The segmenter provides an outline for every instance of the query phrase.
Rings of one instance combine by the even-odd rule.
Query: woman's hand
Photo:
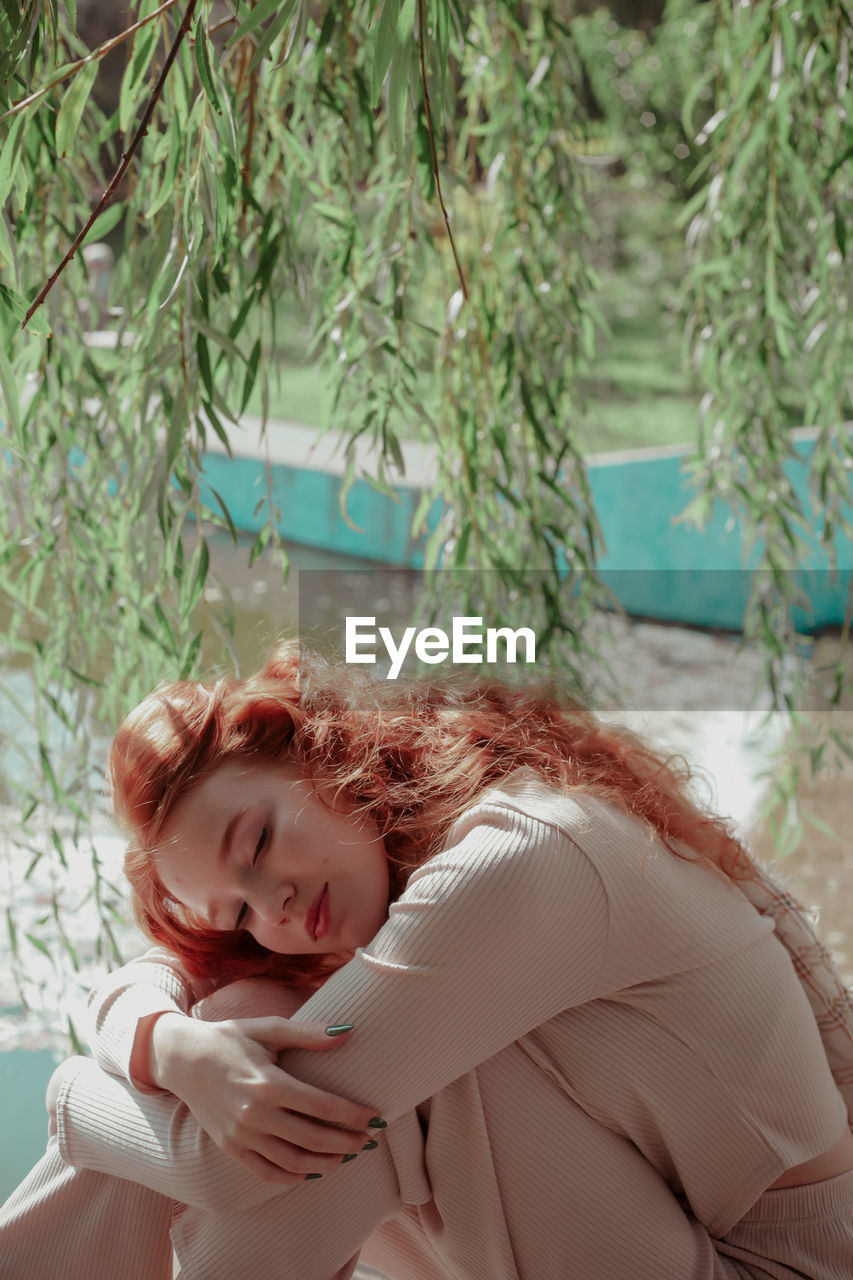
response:
[[[289,1047],[331,1052],[348,1039],[348,1032],[330,1038],[322,1026],[276,1016],[208,1022],[167,1012],[159,1017],[151,1030],[150,1062],[156,1082],[182,1100],[219,1148],[265,1181],[294,1186],[308,1175],[329,1173],[340,1166],[343,1158],[360,1152],[374,1129],[384,1127],[371,1110],[293,1078],[276,1065],[278,1052]]]

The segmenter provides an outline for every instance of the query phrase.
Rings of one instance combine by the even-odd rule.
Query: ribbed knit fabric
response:
[[[180,1213],[173,1232],[186,1279],[329,1280],[350,1275],[358,1249],[373,1232],[366,1259],[400,1268],[393,1280],[736,1280],[750,1276],[847,1280],[853,1275],[853,1175],[811,1188],[762,1193],[781,1173],[832,1146],[848,1119],[820,1034],[828,1037],[839,1086],[853,1067],[843,989],[825,952],[796,960],[814,941],[803,918],[766,877],[753,890],[737,886],[706,862],[672,854],[637,821],[588,796],[560,794],[522,770],[457,822],[442,853],[416,872],[377,938],[306,1003],[296,1017],[355,1023],[351,1042],[333,1055],[287,1052],[281,1061],[293,1074],[366,1103],[393,1121],[379,1146],[332,1176],[285,1191],[258,1181],[213,1147],[182,1106],[163,1093],[145,1095],[85,1062],[68,1082],[59,1105],[59,1149],[70,1164],[131,1179],[191,1206]],[[127,1076],[137,1019],[158,1008],[186,1010],[198,995],[162,953],[155,953],[114,975],[92,1002],[100,1065]],[[93,1269],[78,1280],[112,1280],[112,1274]],[[812,1004],[803,978],[816,975]]]

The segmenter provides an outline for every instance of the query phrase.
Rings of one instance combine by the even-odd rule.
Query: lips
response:
[[[305,928],[310,938],[315,941],[320,940],[328,931],[329,919],[328,882],[327,882],[311,904],[306,914],[305,921]]]

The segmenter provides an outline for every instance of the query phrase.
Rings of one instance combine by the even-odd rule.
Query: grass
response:
[[[697,432],[699,396],[682,366],[681,323],[675,300],[683,263],[681,234],[672,232],[673,208],[661,196],[631,188],[625,180],[607,178],[591,193],[594,221],[599,230],[595,265],[602,283],[597,301],[610,330],[599,336],[597,357],[582,387],[588,412],[578,428],[582,450],[588,453],[693,442]],[[322,368],[306,363],[307,339],[293,316],[280,316],[277,321],[278,364],[270,388],[270,416],[314,426],[325,426],[330,415],[331,397]],[[260,396],[256,388],[246,411],[260,414]],[[414,423],[410,432],[401,432],[418,438],[421,428]]]
[[[692,443],[697,435],[699,394],[683,364],[682,323],[677,294],[684,272],[683,233],[674,230],[673,202],[650,188],[635,188],[627,178],[600,177],[593,181],[589,199],[597,236],[594,247],[601,286],[597,301],[610,330],[599,337],[596,359],[583,386],[588,411],[581,427],[581,446],[587,452]]]
[[[692,391],[688,378],[678,369],[680,334],[664,326],[655,306],[650,305],[630,316],[619,315],[617,302],[617,314],[611,321],[611,334],[601,345],[600,353],[584,386],[588,412],[580,427],[581,445],[586,453],[686,443],[695,440],[698,424],[698,396]]]

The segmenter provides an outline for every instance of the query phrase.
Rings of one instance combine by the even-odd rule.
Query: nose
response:
[[[255,916],[266,925],[277,926],[285,922],[288,915],[288,907],[296,893],[293,885],[279,883],[272,884],[261,882],[255,885],[246,895],[247,902]]]

